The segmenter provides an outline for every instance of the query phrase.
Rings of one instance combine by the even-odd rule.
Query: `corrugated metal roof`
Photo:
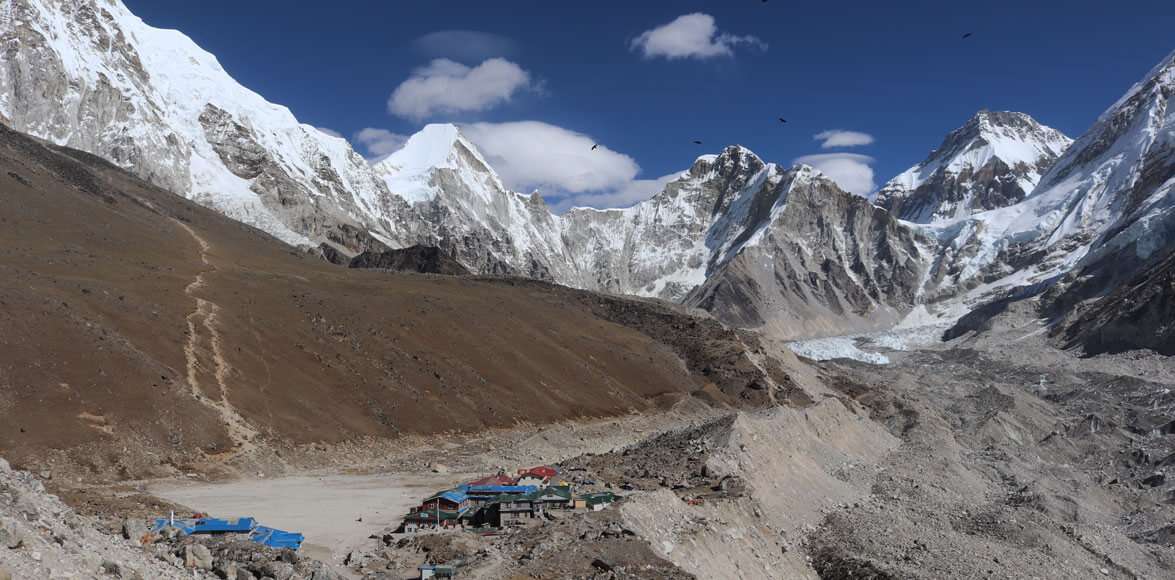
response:
[[[436,493],[423,501],[426,503],[438,499],[442,499],[459,504],[469,500],[469,498],[467,494],[459,490],[449,490]]]
[[[562,486],[550,486],[543,489],[537,493],[537,497],[541,497],[549,495],[554,495],[565,500],[570,500],[572,495],[570,488]]]
[[[616,501],[616,496],[611,492],[597,492],[579,495],[577,499],[581,499],[590,504],[607,503],[611,503]]]
[[[531,493],[539,489],[535,486],[520,486],[516,485],[506,486],[499,486],[495,485],[487,486],[462,486],[458,489],[468,494],[478,495],[503,494],[522,494]]]

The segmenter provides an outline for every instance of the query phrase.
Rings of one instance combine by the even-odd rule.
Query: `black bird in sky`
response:
[[[780,124],[781,123],[785,124],[788,122],[785,118],[781,117],[779,117]]]
[[[594,144],[591,149],[593,151],[597,150],[599,146],[598,144]]]
[[[966,39],[972,36],[972,33],[970,32],[966,32],[968,33],[964,33],[962,36],[963,39]]]
[[[697,145],[701,145],[704,143],[700,140],[692,140],[693,144]]]

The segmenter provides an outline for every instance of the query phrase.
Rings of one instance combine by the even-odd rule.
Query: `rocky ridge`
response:
[[[942,222],[965,217],[975,213],[1016,204],[1030,194],[1043,175],[1072,142],[1068,137],[1021,112],[979,111],[964,125],[948,134],[941,145],[923,161],[886,183],[875,196],[874,202],[904,220],[920,223]]]
[[[15,0],[0,19],[7,59],[0,69],[0,119],[17,130],[99,155],[146,179],[296,245],[327,246],[348,260],[359,253],[422,245],[439,247],[474,273],[533,277],[585,289],[682,300],[721,262],[733,256],[728,244],[764,226],[762,210],[775,204],[789,170],[766,163],[741,146],[703,157],[652,199],[623,210],[572,209],[565,215],[553,215],[538,194],[524,195],[509,190],[473,144],[453,125],[429,125],[412,137],[401,150],[371,167],[343,141],[297,121],[288,109],[270,103],[233,80],[212,56],[179,32],[155,29],[131,13],[119,0],[49,1]]]

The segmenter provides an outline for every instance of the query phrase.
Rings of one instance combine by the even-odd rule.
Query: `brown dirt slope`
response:
[[[82,465],[96,476],[140,477],[193,469],[275,440],[294,444],[463,430],[655,409],[697,394],[716,405],[769,405],[784,374],[776,367],[765,373],[745,354],[760,347],[710,321],[700,321],[657,304],[608,298],[541,284],[356,270],[337,267],[281,244],[266,235],[143,182],[88,154],[47,146],[0,126],[0,439],[0,454],[23,466]]]

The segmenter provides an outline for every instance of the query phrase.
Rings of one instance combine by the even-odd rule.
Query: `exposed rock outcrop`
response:
[[[471,273],[459,262],[436,247],[414,246],[408,248],[378,252],[365,252],[351,259],[347,265],[351,268],[393,270],[391,271],[425,273],[451,275],[467,275]]]
[[[932,248],[935,242],[859,197],[840,190],[834,183],[809,168],[803,167],[788,172],[781,184],[782,192],[768,212],[772,216],[748,236],[735,239],[738,249],[711,271],[704,284],[692,293],[687,302],[707,310],[728,323],[741,326],[769,328],[774,336],[789,337],[838,334],[893,324],[915,304],[928,263],[923,247]]]

